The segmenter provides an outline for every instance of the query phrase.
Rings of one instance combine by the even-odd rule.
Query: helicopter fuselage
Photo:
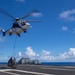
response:
[[[24,24],[26,25],[21,25],[21,29],[20,27],[14,27],[16,28],[13,27],[5,31],[6,30],[2,30],[3,34],[4,37],[6,34],[12,35],[13,34],[17,34],[19,37],[22,32],[26,32],[30,26],[30,24],[28,23]]]

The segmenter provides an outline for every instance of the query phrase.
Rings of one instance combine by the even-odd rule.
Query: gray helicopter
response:
[[[38,10],[33,10],[27,14],[23,16],[20,18],[16,18],[14,17],[3,9],[1,7],[0,9],[0,13],[4,14],[12,18],[14,22],[11,28],[6,30],[2,29],[1,30],[1,31],[3,34],[4,37],[7,33],[8,34],[11,36],[13,34],[17,34],[20,38],[20,34],[23,32],[26,33],[26,32],[30,27],[30,23],[28,22],[40,22],[40,20],[23,20],[24,18],[35,15],[35,14],[40,13]]]

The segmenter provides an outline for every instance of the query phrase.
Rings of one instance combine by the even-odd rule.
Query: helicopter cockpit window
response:
[[[26,25],[26,23],[24,22],[22,22],[21,25],[22,26]]]

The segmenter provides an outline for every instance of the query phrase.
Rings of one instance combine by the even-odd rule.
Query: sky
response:
[[[40,12],[40,14],[38,15],[28,17],[23,20],[41,20],[41,22],[30,22],[31,27],[28,29],[26,33],[22,33],[20,37],[17,36],[17,40],[16,38],[16,35],[14,34],[11,36],[7,35],[4,37],[3,38],[1,31],[0,34],[0,61],[8,61],[8,60],[13,54],[15,51],[15,57],[18,61],[21,57],[28,57],[32,59],[37,59],[41,61],[52,62],[75,62],[75,0],[0,0],[0,8],[4,9],[6,11],[16,18],[17,17],[21,17],[34,9],[39,10]],[[1,13],[0,14],[0,29],[6,29],[4,30],[10,29],[13,23],[12,18],[8,16]],[[15,44],[15,39],[16,39],[16,43]],[[14,47],[14,43],[15,45],[15,50]]]

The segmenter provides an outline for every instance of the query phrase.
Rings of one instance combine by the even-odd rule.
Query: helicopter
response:
[[[27,14],[23,16],[20,18],[16,18],[14,17],[3,9],[1,7],[0,9],[0,13],[4,14],[12,18],[14,22],[11,28],[7,29],[8,30],[1,29],[1,31],[3,34],[4,37],[6,34],[9,34],[10,37],[12,34],[17,34],[20,38],[20,34],[23,32],[26,33],[26,32],[30,27],[30,23],[28,22],[40,22],[40,20],[23,20],[24,18],[35,15],[41,12],[39,12],[39,11],[35,9],[36,10],[33,10]]]

